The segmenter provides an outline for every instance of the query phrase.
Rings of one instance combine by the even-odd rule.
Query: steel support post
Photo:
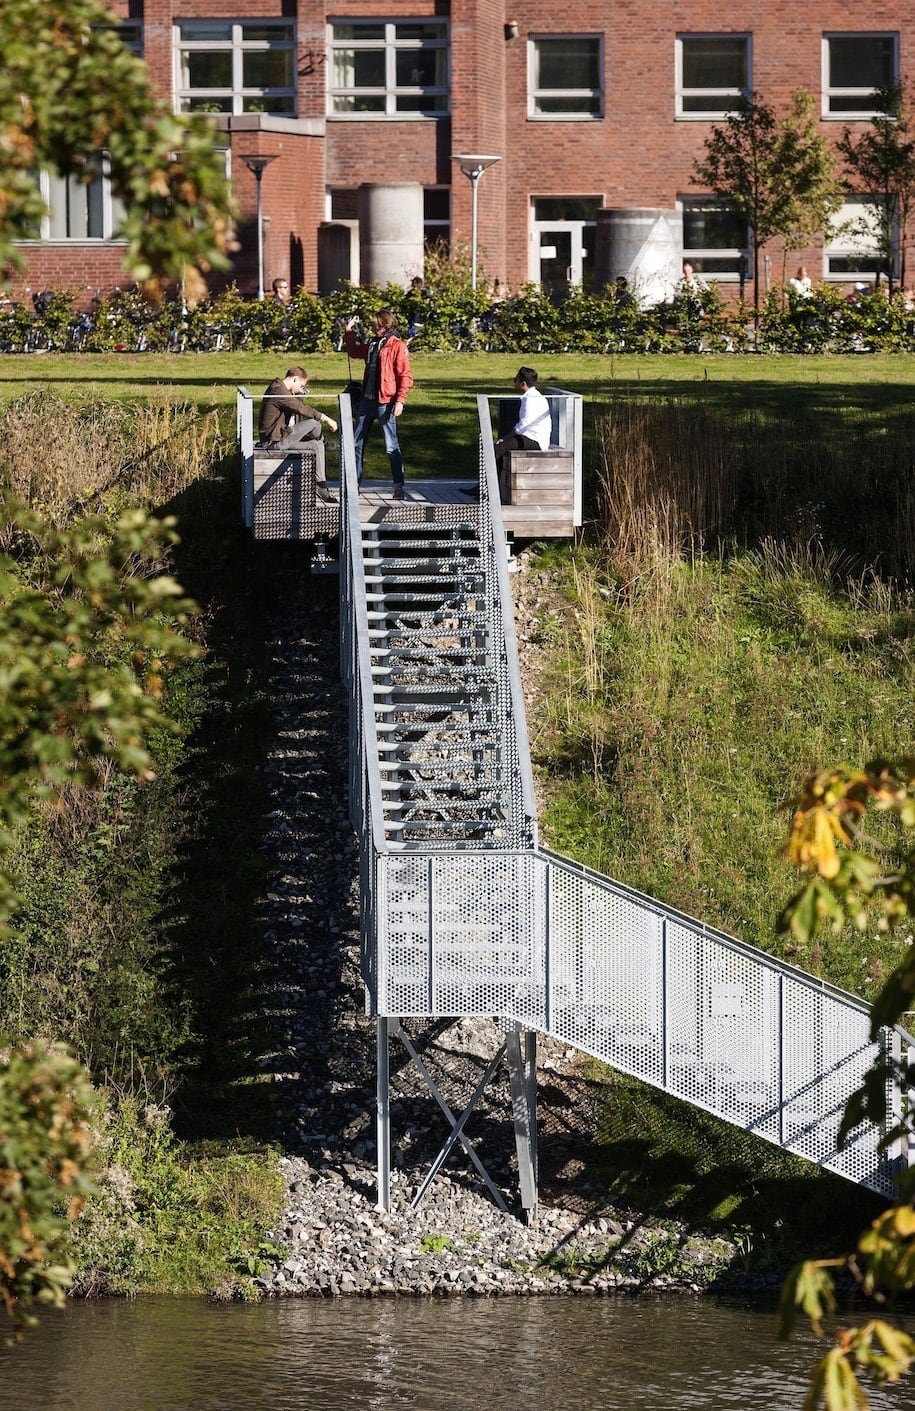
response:
[[[536,1219],[537,1201],[537,1185],[535,1139],[535,1117],[531,1100],[531,1079],[530,1068],[534,1066],[532,1049],[528,1041],[534,1038],[533,1034],[526,1034],[524,1058],[522,1058],[521,1033],[517,1027],[506,1034],[506,1059],[510,1077],[513,1118],[518,1165],[521,1202],[529,1223]]]
[[[391,1148],[390,1135],[389,1074],[389,1019],[380,1017],[376,1022],[377,1078],[377,1105],[376,1128],[377,1160],[377,1208],[387,1212],[390,1208]]]

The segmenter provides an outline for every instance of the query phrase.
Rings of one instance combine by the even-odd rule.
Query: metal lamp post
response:
[[[477,280],[477,218],[478,184],[484,172],[501,158],[495,155],[455,154],[450,159],[458,165],[461,172],[471,181],[471,273],[472,288],[475,292]]]
[[[256,184],[256,213],[258,264],[258,299],[263,300],[265,294],[264,281],[264,252],[262,206],[262,180],[264,171],[271,161],[275,160],[275,154],[269,155],[252,155],[244,158],[245,164],[254,175]]]

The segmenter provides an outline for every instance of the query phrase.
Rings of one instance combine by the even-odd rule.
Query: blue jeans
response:
[[[361,397],[356,404],[354,414],[354,434],[357,480],[362,480],[365,443],[371,426],[376,419],[381,426],[394,484],[404,484],[403,459],[399,444],[397,430],[397,420],[394,415],[394,402],[383,404]]]

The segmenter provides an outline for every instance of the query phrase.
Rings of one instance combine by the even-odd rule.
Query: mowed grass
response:
[[[727,416],[740,408],[804,423],[879,415],[889,420],[905,414],[915,392],[915,357],[899,355],[849,357],[611,356],[527,352],[512,354],[416,354],[412,362],[416,383],[400,426],[408,477],[473,474],[477,467],[475,394],[512,395],[512,376],[523,361],[536,367],[541,381],[580,392],[593,410],[620,393],[636,393],[641,397],[685,396]],[[215,406],[223,410],[229,427],[239,384],[257,394],[291,363],[304,363],[310,374],[310,399],[331,411],[350,372],[345,354],[298,354],[293,351],[275,353],[0,355],[0,406],[39,386],[67,401],[180,399],[204,409]],[[386,473],[379,434],[372,437],[369,474]]]

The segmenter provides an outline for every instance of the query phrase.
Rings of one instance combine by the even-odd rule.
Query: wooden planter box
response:
[[[512,451],[507,453],[502,462],[503,517],[506,529],[519,536],[536,537],[571,537],[574,530],[574,451],[551,447],[545,451]]]

